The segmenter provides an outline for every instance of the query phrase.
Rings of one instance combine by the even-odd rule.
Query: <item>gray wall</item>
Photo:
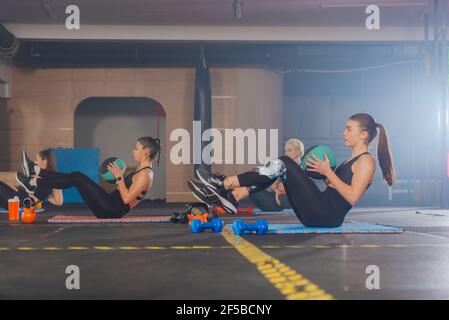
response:
[[[157,129],[155,109],[158,104],[156,101],[145,98],[90,98],[85,100],[78,106],[75,116],[75,147],[92,147],[99,148],[101,153],[100,156],[101,161],[111,156],[116,156],[121,158],[126,161],[128,167],[137,166],[133,159],[132,153],[136,140],[142,136],[148,136],[157,137]],[[165,155],[165,117],[160,117],[160,137],[163,150],[159,167],[154,162],[154,180],[152,190],[147,194],[146,198],[155,199],[161,199],[166,198]]]
[[[338,164],[349,157],[351,152],[345,145],[341,135],[348,117],[355,113],[362,112],[370,113],[375,119],[386,127],[391,142],[397,176],[400,182],[391,189],[383,182],[380,167],[377,168],[375,181],[359,203],[360,206],[422,205],[429,206],[437,205],[436,190],[436,182],[441,178],[437,170],[438,160],[438,125],[435,98],[429,88],[430,78],[425,73],[420,62],[414,64],[400,65],[368,71],[341,73],[288,73],[284,80],[284,139],[295,137],[302,139],[306,147],[316,144],[324,144],[330,146],[336,154]],[[335,67],[332,63],[319,65],[314,69],[349,69],[355,65],[361,66],[374,65],[388,62],[371,61],[369,57],[362,60]],[[370,152],[377,156],[377,138]]]

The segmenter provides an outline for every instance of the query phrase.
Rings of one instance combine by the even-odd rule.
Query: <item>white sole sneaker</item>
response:
[[[18,181],[19,185],[23,187],[28,194],[30,194],[34,195],[35,190],[30,190],[27,186],[27,185],[22,182],[18,177],[18,173],[17,172],[15,176],[17,183]]]
[[[208,205],[208,206],[212,206],[218,199],[217,198],[213,199],[210,198],[205,195],[195,183],[189,179],[187,183],[195,198],[199,201]]]
[[[21,165],[23,173],[28,177],[30,176],[30,173],[27,162],[26,157],[25,151],[22,150],[21,157]]]
[[[196,175],[203,184],[211,189],[216,190],[217,190],[216,188],[205,179],[202,177],[198,169],[196,169]]]
[[[237,211],[237,208],[230,202],[213,189],[213,187],[208,187],[209,191],[211,191],[218,199],[222,205],[221,206],[230,214],[236,215]]]

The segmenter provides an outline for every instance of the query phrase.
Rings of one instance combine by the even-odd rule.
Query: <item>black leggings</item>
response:
[[[124,204],[118,191],[117,190],[111,193],[107,193],[103,188],[81,172],[63,173],[42,170],[39,174],[41,178],[36,180],[38,187],[43,187],[59,189],[65,189],[75,187],[78,191],[85,203],[97,218],[121,218],[129,211],[129,207]]]
[[[265,190],[255,193],[251,192],[254,190],[251,190],[249,198],[252,203],[256,206],[263,211],[281,211],[285,209],[291,209],[291,205],[289,204],[288,199],[284,196],[280,198],[281,205],[280,206],[276,203],[275,194],[276,193]]]
[[[28,197],[27,193],[22,190],[21,191],[17,191],[12,188],[8,185],[1,181],[0,182],[0,208],[3,208],[8,209],[8,200],[13,198],[17,196],[18,197],[19,197],[21,204],[23,200]]]
[[[328,187],[324,192],[321,192],[302,167],[293,160],[287,156],[283,156],[276,161],[281,160],[285,169],[285,178],[284,185],[287,197],[295,213],[302,224],[311,227],[337,227],[341,225],[348,210],[341,208],[335,206],[335,197],[339,196],[337,192]],[[271,182],[271,185],[281,175],[278,171],[273,170],[274,174],[270,176],[253,171],[244,173],[237,176],[241,186],[251,187],[258,186],[265,186]],[[270,165],[265,168],[275,167]]]

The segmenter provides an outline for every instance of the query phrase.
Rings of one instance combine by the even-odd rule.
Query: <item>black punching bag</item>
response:
[[[204,131],[211,128],[211,89],[210,76],[204,52],[204,47],[201,47],[200,56],[196,64],[195,91],[194,120],[197,121],[201,121],[201,137]],[[195,141],[200,141],[200,138],[194,136],[193,152],[195,161],[201,160],[201,164],[195,163],[194,168],[195,170],[200,169],[210,172],[210,164],[204,164],[202,157],[202,151],[206,145],[210,143],[209,141],[201,142],[201,146],[197,145]],[[210,163],[210,158],[207,162]]]

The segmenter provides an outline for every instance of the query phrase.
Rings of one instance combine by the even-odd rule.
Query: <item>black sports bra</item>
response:
[[[131,188],[130,187],[132,184],[132,178],[138,173],[146,169],[150,169],[152,172],[152,168],[149,166],[145,167],[144,167],[138,170],[135,170],[128,174],[124,179],[125,184],[127,188]],[[136,200],[141,201],[145,196],[148,191],[147,190],[143,190],[140,195],[136,197]]]
[[[365,152],[363,153],[362,153],[350,160],[341,164],[335,171],[335,173],[341,180],[347,184],[351,184],[353,175],[353,173],[351,169],[352,164],[361,156],[366,154],[370,154],[369,152]],[[371,183],[366,187],[368,188],[371,184]]]
[[[329,196],[329,200],[335,208],[339,209],[345,214],[353,207],[335,188],[328,186],[325,191]],[[345,183],[350,185],[352,181],[353,174],[351,169],[351,165],[361,156],[365,154],[370,154],[366,152],[354,157],[354,158],[339,165],[335,171],[335,174]],[[365,188],[368,189],[371,183]]]

